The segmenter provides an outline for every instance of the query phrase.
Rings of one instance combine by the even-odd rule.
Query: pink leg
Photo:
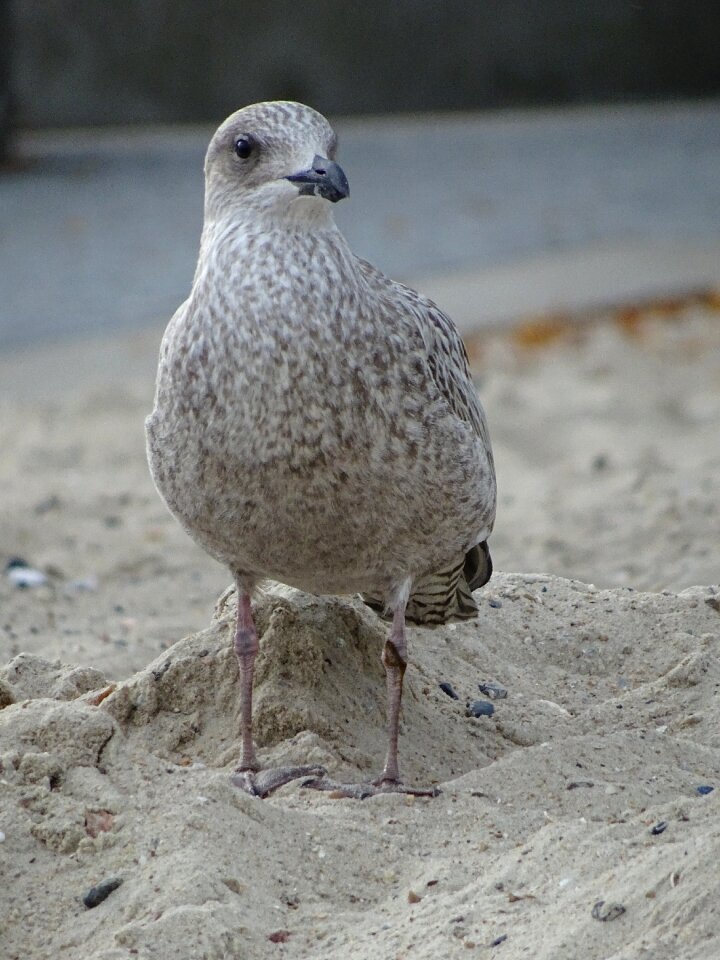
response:
[[[238,602],[237,625],[234,642],[234,647],[240,670],[241,698],[241,733],[242,743],[240,764],[237,771],[257,771],[259,767],[255,754],[252,736],[252,702],[254,667],[255,658],[259,648],[257,633],[252,615],[250,595],[238,586]]]
[[[399,720],[404,675],[407,664],[407,645],[405,631],[405,603],[394,612],[391,634],[384,646],[381,659],[386,672],[388,748],[384,768],[380,778],[375,782],[377,786],[399,784],[398,746]]]
[[[254,796],[264,798],[281,786],[295,779],[309,776],[316,777],[325,775],[325,769],[316,765],[279,768],[261,771],[255,752],[252,735],[252,704],[254,665],[259,646],[256,628],[252,614],[250,593],[237,582],[238,608],[234,647],[239,664],[241,692],[241,755],[240,762],[232,778],[234,784]]]
[[[414,788],[403,786],[399,775],[398,750],[399,718],[404,674],[407,666],[407,646],[405,630],[405,600],[395,609],[391,633],[383,648],[382,659],[386,674],[388,748],[384,768],[380,777],[371,783],[343,784],[324,777],[305,782],[304,787],[324,791],[331,791],[339,796],[362,799],[386,792],[397,792],[420,796],[435,797],[440,793],[438,788]]]

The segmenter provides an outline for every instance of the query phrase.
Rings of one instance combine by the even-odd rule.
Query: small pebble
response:
[[[61,502],[58,496],[54,494],[36,503],[33,509],[36,514],[42,515],[50,511],[59,509],[61,506]]]
[[[4,842],[6,838],[6,836],[4,832],[2,831],[0,831],[0,843]]]
[[[492,598],[488,600],[488,605],[492,608],[502,608],[502,601],[498,598]]]
[[[506,933],[497,937],[491,942],[490,946],[493,947],[497,946],[501,944],[507,940],[508,936]]]
[[[115,890],[123,883],[122,878],[114,877],[105,880],[90,889],[83,898],[84,905],[89,909],[94,908],[100,904]]]
[[[660,821],[653,826],[650,831],[652,835],[660,835],[666,830],[667,826],[667,821]]]
[[[48,580],[47,576],[42,572],[29,566],[23,559],[15,557],[8,561],[5,570],[7,576],[13,586],[22,589],[40,586],[47,584]]]
[[[460,698],[452,686],[449,682],[440,682],[439,687],[444,693],[456,701]]]
[[[710,785],[700,785],[695,788],[695,791],[697,794],[702,796],[710,794],[714,789],[714,787]]]
[[[506,688],[494,682],[483,682],[478,684],[479,691],[493,700],[502,699],[506,698],[508,692]]]
[[[286,930],[278,930],[268,935],[268,940],[274,943],[286,943],[291,936],[291,932]]]
[[[603,922],[615,920],[626,912],[626,908],[622,904],[615,902],[607,903],[601,900],[594,904],[591,913],[592,918]]]
[[[484,716],[492,716],[495,711],[495,706],[489,701],[477,700],[467,704],[467,715],[477,718]]]

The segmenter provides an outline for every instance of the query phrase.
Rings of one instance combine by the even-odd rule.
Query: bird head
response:
[[[319,219],[329,216],[330,204],[349,196],[349,186],[343,170],[334,160],[338,140],[329,123],[321,114],[302,104],[286,101],[275,101],[250,105],[232,114],[220,126],[210,142],[205,161],[206,189],[206,219],[218,220],[227,215],[244,219],[270,216],[281,222],[304,217]]]

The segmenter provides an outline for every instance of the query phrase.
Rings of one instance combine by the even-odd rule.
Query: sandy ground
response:
[[[478,622],[431,631],[413,630],[400,747],[407,781],[442,788],[434,801],[386,795],[359,803],[288,786],[266,801],[253,800],[228,784],[237,751],[237,671],[230,647],[233,595],[214,608],[229,576],[188,541],[158,500],[145,469],[142,431],[160,331],[3,357],[0,561],[20,557],[46,574],[47,584],[23,590],[0,578],[0,829],[0,938],[8,958],[409,958],[464,957],[676,960],[720,956],[720,665],[720,593],[718,589],[720,330],[717,298],[702,302],[607,316],[580,326],[545,319],[507,334],[475,335],[468,344],[492,428],[500,487],[498,522],[490,544],[498,573],[482,592]],[[263,637],[258,680],[257,736],[263,760],[323,763],[333,775],[358,780],[379,770],[384,750],[384,687],[379,659],[384,628],[358,601],[318,599],[273,587],[256,604]],[[468,718],[465,706],[489,679],[508,689],[492,717]],[[112,877],[123,883],[91,910],[81,900],[91,887]],[[458,701],[439,690],[441,681],[453,684]]]

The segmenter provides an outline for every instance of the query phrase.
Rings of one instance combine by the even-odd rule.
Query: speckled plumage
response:
[[[206,215],[198,264],[191,294],[171,320],[162,343],[155,407],[147,422],[149,462],[159,492],[190,535],[250,586],[266,576],[317,593],[363,592],[386,604],[410,577],[417,597],[438,571],[452,570],[493,529],[495,484],[487,427],[456,328],[431,301],[389,279],[353,254],[335,225],[329,202],[318,197],[298,197],[295,186],[280,177],[309,165],[315,155],[333,156],[335,137],[327,121],[309,108],[291,102],[253,105],[229,117],[212,140],[206,162]],[[251,129],[266,151],[249,170],[231,149],[237,134]],[[447,615],[459,615],[454,602],[448,605]]]
[[[212,138],[206,158],[205,220],[198,263],[190,296],[170,321],[161,346],[155,406],[146,423],[149,462],[158,491],[191,536],[232,571],[238,590],[238,616],[234,644],[240,668],[242,756],[233,782],[261,797],[292,778],[325,772],[312,767],[259,771],[252,736],[252,690],[258,639],[249,598],[259,579],[271,578],[313,593],[361,593],[371,607],[392,615],[393,625],[382,655],[388,687],[388,753],[381,779],[368,786],[346,788],[353,797],[401,786],[398,761],[398,729],[403,677],[407,662],[406,620],[431,625],[478,612],[471,590],[487,581],[492,569],[486,542],[495,513],[495,477],[485,418],[469,373],[464,348],[454,325],[432,302],[388,278],[352,253],[333,221],[330,204],[348,195],[347,179],[334,159],[336,138],[325,118],[304,105],[280,102],[252,105],[230,116]],[[313,781],[319,790],[338,786],[325,779]]]

